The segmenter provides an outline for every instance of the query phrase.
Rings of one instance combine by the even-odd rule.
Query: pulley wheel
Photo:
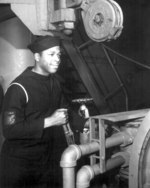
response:
[[[98,0],[90,4],[88,9],[82,11],[82,16],[85,29],[88,36],[93,40],[99,42],[112,39],[113,38],[115,38],[115,35],[121,27],[122,30],[123,15],[121,9],[117,3],[113,3],[113,1],[105,0]]]
[[[150,110],[147,115],[145,117],[138,131],[133,143],[130,157],[129,170],[129,188],[149,188],[150,186]]]

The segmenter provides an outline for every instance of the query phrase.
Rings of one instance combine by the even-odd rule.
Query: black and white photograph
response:
[[[150,60],[150,0],[0,0],[0,188],[150,188]]]

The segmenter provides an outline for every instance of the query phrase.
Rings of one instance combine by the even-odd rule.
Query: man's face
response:
[[[39,61],[38,64],[43,74],[46,75],[56,73],[60,64],[60,48],[59,46],[55,46],[55,47],[50,48],[41,52],[40,55]]]

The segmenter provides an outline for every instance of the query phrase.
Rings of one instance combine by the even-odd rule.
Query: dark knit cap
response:
[[[48,36],[44,36],[40,37],[34,41],[34,42],[29,45],[28,46],[29,49],[34,53],[38,53],[43,51],[49,48],[56,46],[60,46],[60,38],[56,37]]]

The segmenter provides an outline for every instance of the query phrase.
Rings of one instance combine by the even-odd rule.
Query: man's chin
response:
[[[50,70],[50,73],[53,74],[57,72],[58,68],[52,70]]]

